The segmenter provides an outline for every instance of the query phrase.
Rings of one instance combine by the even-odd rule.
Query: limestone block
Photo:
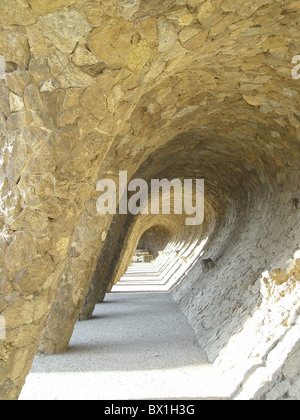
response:
[[[240,15],[247,16],[247,17],[252,15],[259,8],[272,3],[274,1],[272,0],[245,0],[237,10],[236,1],[234,0],[223,0],[220,7],[225,11],[228,12],[233,11],[237,11]]]
[[[29,3],[33,11],[35,16],[38,16],[51,13],[63,8],[66,8],[71,5],[75,3],[79,0],[53,0],[49,1],[41,0],[28,0]]]
[[[299,402],[300,396],[300,377],[298,377],[292,385],[292,386],[289,392],[290,396],[296,400],[298,400]]]
[[[46,80],[51,78],[52,74],[49,67],[47,58],[45,57],[32,57],[29,64],[29,73],[33,80],[40,85],[42,85]]]
[[[23,296],[29,296],[33,294],[37,290],[43,286],[45,279],[41,275],[42,271],[47,272],[49,276],[53,271],[53,263],[49,254],[43,257],[38,259],[29,267],[25,268],[14,274],[13,279],[13,283],[14,287],[21,292]]]
[[[279,383],[267,394],[266,399],[267,400],[278,400],[283,399],[284,395],[288,392],[291,387],[291,384],[289,380],[286,380]]]
[[[45,141],[40,144],[35,151],[35,154],[30,165],[30,174],[43,174],[46,172],[52,173],[56,166],[56,156],[54,148],[50,141]]]
[[[79,105],[80,97],[83,92],[83,90],[78,88],[71,88],[67,91],[63,104],[63,108],[66,109],[70,108],[75,107],[78,105]]]
[[[158,33],[157,29],[156,18],[154,17],[148,16],[144,18],[143,18],[136,23],[136,28],[137,30],[144,39],[155,39],[155,41],[158,37]]]
[[[134,16],[136,12],[138,12],[141,0],[121,0],[120,2],[119,0],[120,6],[120,12],[124,19],[129,20]]]
[[[107,112],[107,96],[104,92],[102,87],[99,83],[94,86],[87,88],[81,98],[80,103],[83,109],[87,111],[95,117],[101,119],[104,117]]]
[[[78,117],[82,114],[82,108],[79,106],[77,106],[69,109],[61,113],[56,120],[59,127],[61,127],[69,125],[73,125],[76,121]]]
[[[191,25],[196,19],[196,15],[190,12],[187,7],[183,7],[167,14],[166,18],[180,27],[183,27]]]
[[[132,37],[136,33],[132,24],[121,19],[114,19],[107,22],[105,20],[100,27],[94,29],[88,37],[88,46],[90,49],[99,60],[105,63],[110,67],[114,69],[120,69],[129,57],[132,50]]]
[[[117,86],[114,87],[110,93],[107,98],[108,110],[111,112],[113,112],[118,102],[124,97],[124,93],[121,87],[117,85]]]
[[[177,33],[174,27],[171,23],[166,22],[162,20],[158,22],[159,42],[158,52],[168,52],[178,39],[177,37]]]
[[[11,91],[17,95],[22,97],[23,96],[25,87],[29,84],[30,79],[29,75],[27,71],[16,71],[12,73],[8,73],[6,76],[6,82],[8,87]]]
[[[61,238],[55,245],[57,253],[58,253],[60,258],[62,259],[66,258],[66,257],[68,253],[70,242],[69,238]]]
[[[12,241],[9,246],[7,252],[6,259],[7,257],[7,265],[12,272],[16,272],[27,266],[38,256],[36,247],[32,237],[29,233],[25,232],[16,232],[12,237]]]
[[[48,234],[48,230],[49,222],[47,218],[37,210],[33,210],[26,208],[16,219],[12,225],[12,229],[16,231],[20,230],[24,231],[26,230],[35,234],[36,235],[40,235],[44,236]]]
[[[57,298],[47,329],[48,351],[65,348],[102,246],[110,248],[110,219],[96,218],[95,182],[103,174],[116,174],[122,166],[133,176],[137,169],[142,178],[159,175],[177,177],[195,176],[207,179],[207,219],[204,227],[189,235],[179,221],[174,226],[174,239],[164,256],[178,277],[176,264],[186,269],[196,246],[185,253],[186,244],[208,239],[201,249],[201,260],[212,259],[217,265],[204,273],[195,253],[193,265],[173,292],[196,332],[211,360],[234,377],[235,390],[243,390],[243,380],[261,364],[270,364],[270,352],[294,323],[299,299],[296,269],[290,272],[282,267],[299,246],[299,107],[297,82],[291,78],[292,59],[299,34],[298,21],[299,1],[249,0],[179,1],[165,0],[0,0],[0,53],[4,58],[6,74],[0,80],[0,158],[3,170],[0,174],[1,214],[0,223],[1,295],[0,312],[5,311],[13,330],[9,333],[17,346],[27,346],[32,356],[55,294]],[[271,400],[289,396],[299,399],[299,354],[295,353],[285,365],[280,360],[281,372],[277,375],[261,372],[264,382],[273,381],[265,392]],[[3,389],[20,385],[32,360],[25,351],[3,350],[0,342],[0,397],[9,395]],[[117,243],[133,225],[121,222],[113,236],[118,248],[113,256],[122,271],[126,264],[124,257],[139,234],[132,234],[133,242]],[[266,285],[258,281],[263,270],[270,270]],[[100,269],[104,273],[114,260],[107,259]],[[58,279],[66,269],[58,295]],[[170,217],[157,220],[167,227]],[[3,360],[13,364],[11,371],[3,364]]]
[[[0,7],[1,25],[5,26],[20,25],[29,25],[35,22],[34,16],[26,0],[1,0]]]
[[[155,42],[150,42],[145,40],[141,40],[136,47],[134,47],[127,62],[128,68],[133,72],[142,70],[143,67],[147,65],[153,56],[155,55],[157,43]]]
[[[42,27],[43,26],[39,23],[35,23],[37,24],[31,25],[26,27],[26,32],[30,49],[31,54],[33,54],[36,60],[39,57],[44,57],[48,54],[50,49],[52,45],[51,41],[44,35]],[[48,2],[46,3],[44,4],[48,4]]]
[[[51,92],[55,91],[58,87],[59,85],[57,80],[55,79],[49,79],[45,81],[41,87],[40,90],[42,93],[47,92]]]
[[[201,48],[207,39],[208,38],[209,30],[207,29],[198,33],[189,39],[184,43],[184,47],[190,50],[194,50],[198,48]]]
[[[19,112],[15,112],[10,115],[7,120],[7,129],[10,130],[14,131],[20,129],[28,127],[31,123],[32,121],[32,117],[31,113],[25,111],[21,111]]]
[[[3,117],[7,118],[10,114],[11,113],[10,106],[8,98],[5,98],[0,96],[0,109],[2,114],[3,112],[3,115],[0,114],[0,125],[2,133],[3,134],[6,129],[6,120],[4,122]]]
[[[102,16],[106,14],[104,10],[103,4],[97,1],[94,1],[90,2],[79,2],[76,4],[74,4],[73,8],[75,9],[85,16],[87,20],[92,27],[98,26],[101,21]],[[111,5],[111,2],[106,2],[107,5]],[[116,14],[111,14],[114,15]]]
[[[89,66],[97,64],[99,61],[86,47],[82,45],[78,45],[75,50],[72,56],[72,59],[73,63],[77,66]]]
[[[26,300],[22,298],[17,298],[2,312],[2,316],[6,319],[6,325],[8,329],[17,328],[20,324],[20,320],[22,320],[23,325],[32,322],[33,318],[33,308],[31,302]]]
[[[56,52],[51,52],[49,53],[47,58],[47,62],[51,71],[51,75],[55,78],[57,78],[66,68],[69,64],[70,62],[68,54],[66,54],[58,50],[54,51]]]
[[[5,57],[6,62],[11,62],[20,65],[24,68],[27,64],[29,59],[29,54],[28,47],[27,38],[23,29],[21,28],[6,28],[0,27],[0,54]],[[1,1],[0,8],[2,3]],[[1,17],[1,11],[0,14]]]
[[[40,111],[42,110],[44,105],[41,93],[37,84],[33,83],[32,83],[27,86],[26,87],[24,91],[24,100],[26,107],[26,109],[30,109],[34,111]]]
[[[179,34],[179,40],[183,43],[187,42],[188,40],[192,38],[196,35],[199,34],[199,29],[198,25],[192,25],[194,26],[190,26],[183,29],[181,31]]]
[[[299,0],[296,0],[290,3],[291,4],[286,4],[285,7],[286,10],[299,11],[300,9],[300,4]]]
[[[298,377],[300,374],[300,350],[293,352],[289,357],[283,369],[283,374],[288,378],[294,379]]]
[[[65,89],[72,88],[81,88],[91,86],[93,83],[93,78],[88,75],[79,69],[79,68],[72,64],[71,64],[66,67],[66,68],[58,77],[58,83],[59,81],[61,87]]]
[[[106,1],[101,1],[101,6],[103,11],[105,15],[110,16],[120,16],[121,2],[120,0],[112,0],[108,2]],[[136,0],[132,0],[134,1]]]
[[[76,121],[76,125],[77,125],[80,136],[84,136],[87,133],[96,129],[98,129],[99,123],[99,119],[93,115],[92,116],[89,112],[83,111],[80,116]]]
[[[215,7],[213,3],[209,1],[207,1],[199,5],[198,13],[197,17],[200,23],[203,23],[203,21],[206,21],[214,12],[216,8]]]
[[[11,111],[14,112],[23,111],[25,108],[23,98],[15,94],[11,93],[10,93],[9,97],[10,107]]]

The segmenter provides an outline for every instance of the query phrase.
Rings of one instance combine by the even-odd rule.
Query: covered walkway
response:
[[[164,290],[167,286],[162,284],[158,273],[152,264],[134,264],[106,298],[103,304],[98,304],[91,320],[77,323],[68,351],[64,354],[48,356],[36,356],[34,363],[21,395],[22,400],[95,399],[99,400],[138,399],[174,399],[215,398],[226,397],[226,387],[223,389],[197,340],[196,335],[170,294]]]

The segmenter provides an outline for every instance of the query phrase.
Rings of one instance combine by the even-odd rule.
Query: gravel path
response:
[[[100,400],[115,399],[176,399],[217,397],[221,394],[216,389],[215,374],[208,362],[205,354],[199,345],[194,332],[169,293],[110,293],[103,304],[97,305],[93,319],[76,324],[69,350],[65,354],[52,356],[36,356],[35,360],[21,395],[21,400],[86,400],[93,399]]]

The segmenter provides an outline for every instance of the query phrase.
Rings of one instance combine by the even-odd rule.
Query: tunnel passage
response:
[[[172,289],[172,295],[179,304],[193,326],[212,363],[225,371],[233,394],[265,396],[273,390],[272,375],[280,380],[284,364],[282,356],[274,365],[274,342],[282,338],[284,343],[286,331],[290,329],[290,337],[282,347],[286,358],[292,349],[297,354],[298,338],[297,317],[299,313],[299,210],[293,197],[299,194],[299,178],[298,157],[287,155],[282,156],[285,161],[283,172],[278,172],[277,159],[271,152],[274,137],[264,138],[265,147],[269,140],[270,147],[262,148],[257,144],[248,147],[245,153],[245,143],[232,148],[221,139],[207,142],[199,133],[188,132],[178,137],[149,157],[134,176],[139,177],[142,173],[146,179],[161,177],[174,178],[204,177],[205,181],[206,218],[202,227],[190,229],[185,225],[183,217],[165,216],[165,227],[174,219],[176,228],[159,260],[166,278],[170,272],[180,282]],[[116,271],[110,282],[110,287],[119,280],[131,260],[132,253],[138,240],[131,240],[142,233],[145,220],[151,220],[151,216],[138,215],[135,223],[131,222],[130,227],[124,223],[122,231],[132,232],[119,246],[118,257],[122,264],[122,271]],[[263,376],[268,385],[261,391],[255,373],[261,369],[264,363],[268,366]],[[254,366],[252,389],[248,384],[243,390],[242,385],[246,369],[250,371]],[[297,374],[287,379],[293,383]],[[226,363],[233,367],[227,371]],[[237,347],[241,353],[237,359]],[[296,386],[292,394],[297,395]],[[128,252],[131,243],[133,248]]]
[[[292,77],[293,58],[299,54],[299,4],[292,0],[219,1],[215,2],[145,0],[129,2],[91,0],[58,2],[1,0],[0,59],[0,137],[2,170],[0,176],[0,264],[0,315],[6,319],[6,341],[0,341],[0,399],[14,399],[18,397],[38,346],[42,353],[65,352],[76,321],[86,308],[85,299],[96,278],[108,280],[96,294],[98,300],[126,268],[145,226],[150,228],[160,223],[159,218],[99,216],[96,209],[97,181],[104,177],[117,178],[120,170],[128,170],[128,178],[204,178],[206,195],[205,222],[200,229],[186,229],[183,218],[164,217],[161,221],[173,234],[168,248],[169,260],[178,261],[177,249],[182,251],[180,267],[171,275],[180,282],[171,293],[187,316],[210,359],[230,379],[237,378],[231,389],[259,398],[276,397],[282,388],[291,397],[299,395],[299,370],[290,368],[298,353],[299,251],[299,80]],[[185,248],[192,258],[184,271]]]
[[[136,250],[147,250],[151,256],[152,254],[154,261],[158,257],[160,252],[162,252],[170,241],[170,233],[168,229],[162,226],[154,226],[143,233],[141,237],[137,246]]]

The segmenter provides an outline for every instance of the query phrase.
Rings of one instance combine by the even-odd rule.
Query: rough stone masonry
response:
[[[280,0],[1,0],[0,5],[0,163],[0,314],[6,325],[5,340],[0,340],[0,400],[17,399],[37,350],[49,354],[66,351],[77,318],[91,316],[94,305],[123,274],[140,239],[148,231],[162,233],[157,236],[162,267],[179,280],[172,293],[193,326],[210,360],[229,381],[232,398],[277,399],[300,399],[300,300],[300,205],[300,80],[291,76],[296,64],[292,59],[300,53],[299,0]],[[120,171],[128,170],[128,179],[205,179],[206,191],[205,221],[201,227],[185,227],[184,218],[162,215],[99,215],[96,209],[98,180],[104,178],[116,179]],[[214,263],[204,270],[202,260],[210,260]]]

